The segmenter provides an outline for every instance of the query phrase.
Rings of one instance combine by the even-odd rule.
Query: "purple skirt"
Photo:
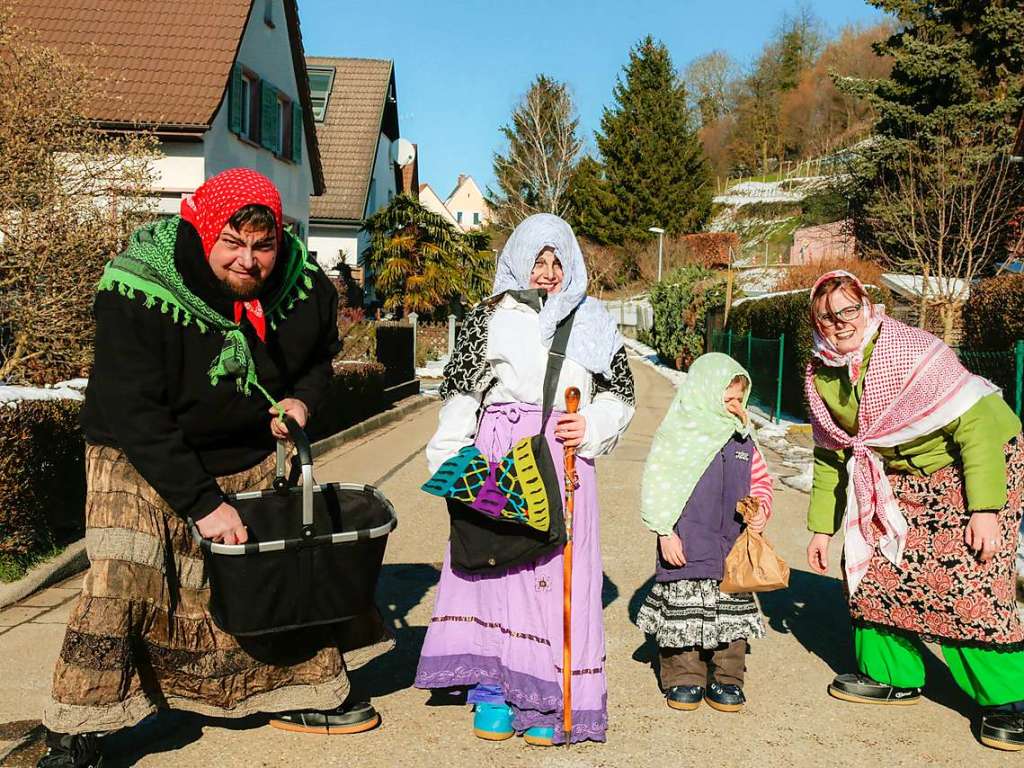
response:
[[[514,713],[513,725],[519,733],[533,726],[554,727],[556,743],[562,741],[563,558],[560,552],[529,565],[516,567],[501,575],[477,576],[454,572],[450,565],[450,552],[446,552],[432,620],[427,630],[414,685],[422,689],[480,685],[500,685]],[[604,741],[607,724],[607,694],[601,589],[603,581],[595,468],[590,460],[576,459],[579,486],[574,495],[572,606],[572,741]],[[475,444],[492,461],[500,459],[518,439],[536,434],[540,430],[541,410],[539,406],[514,403],[488,406],[484,414]],[[559,414],[555,411],[545,431],[561,483],[564,470],[564,450],[552,434]]]

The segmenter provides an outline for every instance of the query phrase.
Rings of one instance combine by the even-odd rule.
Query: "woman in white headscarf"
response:
[[[515,441],[541,432],[542,389],[549,350],[557,324],[576,310],[546,435],[555,466],[562,468],[565,447],[576,447],[579,485],[575,493],[572,595],[572,741],[604,740],[607,722],[601,590],[602,575],[594,458],[611,451],[633,416],[635,403],[632,377],[617,326],[600,302],[586,296],[587,276],[582,253],[570,226],[555,215],[538,214],[525,219],[512,234],[499,259],[492,296],[470,312],[445,373],[438,429],[425,451],[431,473],[467,446],[474,445],[492,461],[502,458]],[[427,631],[415,683],[420,688],[469,687],[469,701],[475,705],[474,732],[481,738],[498,741],[522,732],[529,744],[546,745],[562,741],[562,552],[494,575],[482,576],[452,571],[449,551],[444,562],[432,621]],[[569,386],[578,387],[582,395],[578,414],[565,414],[564,391]]]

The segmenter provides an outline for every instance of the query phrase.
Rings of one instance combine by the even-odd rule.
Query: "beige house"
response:
[[[115,132],[152,131],[158,137],[161,157],[155,161],[154,197],[159,212],[169,215],[179,212],[181,199],[221,170],[241,166],[255,169],[273,180],[281,194],[285,217],[301,236],[307,228],[311,197],[325,192],[307,80],[296,0],[107,0],[103,2],[14,0],[15,22],[36,34],[40,42],[85,65],[112,83],[106,98],[93,103],[90,116],[100,128]]]
[[[460,174],[455,188],[444,202],[445,207],[449,210],[458,225],[465,231],[479,229],[488,223],[490,219],[490,212],[483,194],[471,176]]]
[[[419,202],[428,210],[439,215],[455,227],[459,227],[459,225],[451,212],[429,184],[421,184],[419,187]]]
[[[403,169],[396,164],[393,150],[399,139],[398,109],[393,61],[385,60],[328,57],[307,57],[306,62],[314,106],[316,131],[323,161],[327,192],[311,200],[309,247],[323,268],[336,273],[347,267],[359,281],[361,277],[362,255],[369,243],[368,235],[362,228],[367,218],[386,205],[403,187]]]

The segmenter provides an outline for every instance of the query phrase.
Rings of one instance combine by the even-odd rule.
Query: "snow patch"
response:
[[[0,385],[0,405],[15,408],[20,402],[46,400],[73,400],[80,401],[85,399],[82,391],[87,385],[88,379],[78,378],[40,387],[9,385]]]

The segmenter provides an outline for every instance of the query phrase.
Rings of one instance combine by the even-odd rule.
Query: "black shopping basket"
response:
[[[229,634],[240,636],[258,635],[344,621],[364,614],[372,608],[388,534],[397,527],[397,517],[393,506],[379,490],[369,485],[338,483],[316,484],[313,478],[311,449],[306,435],[292,419],[286,419],[301,465],[302,486],[291,485],[285,475],[286,458],[283,444],[278,443],[276,480],[272,489],[228,495],[226,501],[237,509],[250,537],[244,545],[217,544],[201,537],[193,523],[191,533],[202,548],[211,589],[209,610],[216,625]]]

